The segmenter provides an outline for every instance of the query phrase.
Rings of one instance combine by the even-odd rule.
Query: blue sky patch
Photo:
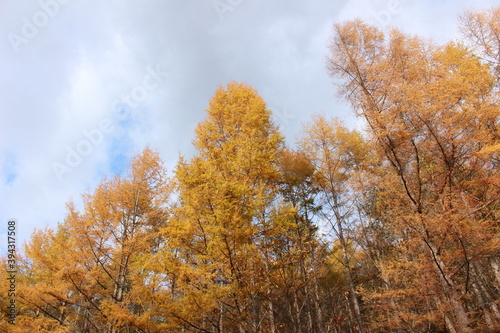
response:
[[[18,175],[17,170],[17,157],[13,154],[9,153],[5,156],[2,167],[2,172],[4,176],[4,184],[8,186],[12,186],[13,182],[14,182]]]

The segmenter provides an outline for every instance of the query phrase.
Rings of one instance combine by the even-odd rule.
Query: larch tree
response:
[[[278,167],[281,175],[278,182],[279,194],[279,202],[273,218],[275,224],[282,227],[273,229],[276,233],[267,239],[268,249],[266,257],[267,276],[274,287],[270,289],[276,314],[277,332],[325,332],[325,319],[329,317],[332,309],[320,284],[325,271],[327,256],[327,249],[324,243],[320,241],[316,221],[320,208],[315,200],[320,189],[314,184],[314,167],[306,155],[300,151],[289,149],[283,149],[278,156]]]
[[[219,88],[210,102],[207,112],[207,118],[198,125],[194,145],[198,154],[189,160],[181,159],[176,170],[176,180],[179,204],[168,226],[164,231],[170,242],[163,253],[167,270],[175,275],[176,287],[171,313],[184,328],[210,332],[253,332],[261,330],[272,330],[273,320],[273,312],[265,296],[267,292],[263,248],[267,234],[272,233],[273,225],[270,218],[271,206],[276,190],[275,184],[279,175],[276,165],[277,153],[281,149],[283,138],[271,121],[270,113],[261,97],[250,87],[244,84],[232,82],[225,88]]]
[[[140,296],[131,292],[145,282],[132,279],[134,264],[141,253],[152,251],[156,245],[155,237],[166,222],[167,216],[166,205],[170,191],[164,168],[158,154],[146,148],[140,155],[135,156],[128,174],[103,181],[92,194],[85,194],[83,211],[79,212],[72,203],[68,203],[68,211],[65,221],[59,225],[55,233],[50,230],[36,232],[26,247],[26,263],[23,269],[24,274],[20,297],[24,307],[20,317],[33,318],[37,321],[50,320],[54,330],[67,331],[104,332],[125,332],[131,329],[142,329],[148,322],[148,304],[144,304]]]
[[[491,70],[497,79],[497,84],[500,84],[500,6],[483,11],[468,11],[460,17],[460,29],[465,38],[465,40],[473,49],[480,59],[490,66]]]
[[[499,188],[492,180],[494,173],[491,159],[481,153],[498,135],[499,110],[494,77],[489,67],[462,44],[454,43],[438,46],[393,29],[386,35],[381,30],[357,20],[335,25],[328,68],[331,75],[341,79],[339,93],[348,99],[359,114],[365,118],[371,134],[393,173],[387,174],[385,186],[390,209],[385,213],[400,240],[405,257],[396,264],[405,266],[397,271],[405,280],[400,293],[412,293],[428,305],[428,312],[419,314],[413,310],[399,315],[411,316],[421,326],[430,323],[440,325],[442,320],[450,332],[471,332],[476,329],[494,329],[499,323],[497,304],[498,287],[485,287],[481,277],[493,274],[486,261],[499,252],[497,227]],[[442,316],[429,316],[436,308]]]
[[[369,152],[359,132],[349,130],[339,121],[334,119],[328,120],[322,116],[315,116],[310,124],[306,125],[304,138],[300,142],[301,149],[308,157],[315,169],[314,177],[316,186],[320,189],[318,198],[323,208],[321,216],[328,225],[333,239],[337,240],[340,248],[337,259],[343,268],[346,280],[348,297],[346,307],[350,316],[350,327],[355,328],[357,332],[365,332],[359,297],[356,292],[356,285],[352,270],[354,253],[357,246],[353,241],[354,217],[355,209],[352,185],[353,178],[357,171],[363,166],[364,160],[369,157]]]

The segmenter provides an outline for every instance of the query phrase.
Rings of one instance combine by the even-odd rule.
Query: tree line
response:
[[[334,25],[327,63],[328,73],[336,80],[339,96],[349,101],[353,110],[367,125],[364,133],[348,128],[339,119],[316,115],[306,125],[295,147],[287,146],[278,127],[271,120],[271,112],[253,87],[234,81],[218,89],[208,105],[206,118],[196,127],[193,158],[181,157],[172,173],[167,172],[158,153],[148,147],[134,157],[126,174],[104,179],[96,189],[82,196],[83,207],[80,211],[69,201],[65,219],[55,227],[35,231],[24,249],[17,280],[18,313],[15,326],[7,323],[7,279],[2,277],[0,306],[3,319],[0,329],[5,332],[301,332],[498,332],[500,328],[500,139],[499,116],[500,70],[500,8],[465,13],[459,20],[463,39],[442,45],[392,29],[383,30],[356,19]]]

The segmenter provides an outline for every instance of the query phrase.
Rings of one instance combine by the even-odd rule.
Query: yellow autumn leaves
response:
[[[386,32],[357,20],[334,25],[327,72],[339,81],[339,95],[351,102],[355,112],[367,122],[365,134],[346,128],[340,120],[315,115],[294,148],[286,146],[278,127],[271,120],[271,112],[253,87],[234,81],[218,89],[210,102],[206,118],[196,127],[195,154],[192,158],[181,157],[170,178],[158,154],[148,147],[133,159],[128,174],[104,180],[92,193],[83,194],[83,208],[78,211],[70,201],[66,218],[54,229],[37,230],[26,246],[19,269],[18,284],[19,312],[15,327],[2,321],[0,329],[10,332],[368,332],[491,332],[500,329],[499,157],[499,127],[498,88],[500,9],[465,14],[460,22],[466,41],[437,45],[394,29]],[[6,300],[0,299],[4,319]]]

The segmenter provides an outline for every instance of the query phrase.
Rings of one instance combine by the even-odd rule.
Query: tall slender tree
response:
[[[363,164],[363,159],[369,157],[369,152],[360,134],[355,131],[350,131],[338,120],[329,121],[321,116],[315,116],[311,124],[306,127],[305,132],[306,136],[300,143],[302,149],[310,159],[315,168],[315,182],[320,189],[320,201],[323,207],[323,219],[327,221],[335,239],[337,239],[341,250],[338,260],[343,267],[348,289],[348,306],[351,322],[351,327],[356,327],[357,332],[365,332],[364,321],[362,316],[359,298],[356,292],[356,286],[353,274],[353,251],[357,245],[353,243],[352,233],[355,209],[353,197],[352,180],[355,173]]]
[[[179,294],[176,300],[182,307],[178,307],[174,314],[183,326],[206,331],[229,331],[252,332],[261,330],[272,321],[266,306],[266,278],[263,273],[265,269],[263,254],[259,249],[266,241],[266,236],[274,227],[270,221],[270,206],[276,191],[275,184],[279,175],[276,165],[277,152],[281,149],[283,138],[270,119],[270,113],[261,97],[248,85],[233,82],[217,90],[207,110],[207,119],[200,123],[196,130],[194,145],[198,154],[188,161],[181,159],[176,170],[179,205],[171,222],[165,231],[170,239],[170,247],[167,254],[171,271],[177,272],[177,286]]]
[[[427,43],[416,37],[408,36],[394,29],[386,37],[379,29],[359,21],[352,21],[335,25],[328,66],[331,74],[342,79],[339,90],[365,119],[378,146],[393,170],[387,179],[387,200],[391,201],[391,208],[387,213],[406,250],[407,265],[415,275],[403,285],[407,288],[413,287],[416,294],[428,295],[427,301],[442,312],[446,327],[453,332],[470,332],[482,325],[491,329],[499,322],[488,313],[495,312],[493,303],[482,307],[480,292],[474,291],[474,284],[480,286],[480,274],[473,273],[481,268],[474,262],[483,262],[490,254],[498,251],[496,226],[498,197],[498,186],[490,181],[493,170],[488,166],[490,162],[479,153],[498,136],[498,103],[494,88],[494,78],[489,67],[483,64],[463,45],[455,43],[439,46]],[[423,286],[417,276],[426,276],[428,280]],[[471,319],[476,315],[482,316],[480,322]],[[488,298],[499,291],[494,288]]]

